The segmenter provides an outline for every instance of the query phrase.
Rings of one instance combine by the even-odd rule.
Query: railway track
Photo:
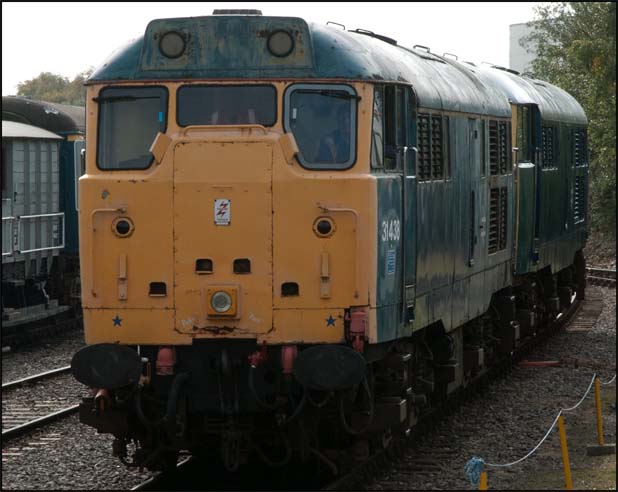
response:
[[[607,269],[592,267],[586,267],[586,277],[589,283],[596,285],[607,287],[616,287],[616,270]]]
[[[429,477],[444,472],[443,465],[446,458],[452,457],[459,452],[449,435],[432,436],[434,430],[450,415],[466,401],[474,397],[486,387],[489,382],[504,376],[533,349],[543,343],[554,333],[570,324],[578,314],[577,321],[571,328],[576,329],[589,327],[600,314],[603,306],[602,301],[592,298],[584,303],[575,300],[570,308],[533,339],[526,340],[514,355],[513,360],[507,360],[489,370],[443,404],[425,414],[407,436],[393,438],[389,446],[375,453],[366,461],[361,462],[337,477],[331,477],[322,481],[316,488],[323,490],[336,490],[357,489],[387,467],[391,467],[394,472],[400,475],[425,475]],[[203,474],[204,466],[197,466],[198,472],[194,474],[191,470],[195,465],[190,459],[179,463],[177,470],[171,474],[160,473],[131,490],[169,490],[180,487],[186,490],[195,487],[202,489],[224,489],[233,490],[228,482],[215,479],[207,484],[203,482]],[[263,486],[253,481],[251,488],[258,490],[273,490],[277,488],[270,483]],[[469,429],[456,429],[457,436],[476,431]],[[405,464],[398,463],[399,459],[405,456]],[[187,477],[195,474],[195,479]],[[191,480],[198,480],[202,479],[202,483]]]
[[[2,385],[2,439],[7,440],[24,434],[32,430],[46,425],[78,411],[79,404],[71,404],[71,397],[61,390],[67,386],[62,382],[71,377],[70,372],[70,365],[10,382]]]

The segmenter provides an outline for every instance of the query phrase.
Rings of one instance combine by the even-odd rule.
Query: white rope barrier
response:
[[[581,399],[575,406],[561,409],[561,412],[569,412],[574,410],[578,408],[588,395],[594,383],[596,376],[597,378],[596,372],[593,376],[589,386],[583,397]]]
[[[465,465],[464,470],[471,482],[476,485],[479,481],[480,476],[483,466],[494,467],[510,467],[522,462],[534,454],[548,437],[556,425],[561,415],[566,412],[570,412],[576,410],[583,402],[590,393],[598,374],[594,373],[587,389],[583,396],[576,405],[566,408],[561,408],[550,427],[544,436],[533,449],[528,452],[524,457],[512,462],[503,464],[493,463],[486,463],[481,457],[473,457]],[[609,381],[608,383],[599,383],[605,385],[611,384],[615,380],[616,376]]]
[[[556,417],[554,421],[545,435],[537,445],[527,454],[523,457],[511,463],[501,464],[485,463],[485,465],[493,467],[509,467],[519,463],[523,461],[532,455],[541,445],[548,437],[555,426],[559,418],[562,413],[562,409]]]

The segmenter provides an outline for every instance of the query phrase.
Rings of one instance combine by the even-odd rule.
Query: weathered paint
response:
[[[511,283],[514,236],[516,230],[512,168],[501,176],[489,176],[487,161],[490,147],[478,137],[488,129],[488,120],[512,121],[511,103],[539,105],[535,133],[549,117],[583,126],[586,117],[572,97],[554,87],[494,69],[473,67],[418,50],[402,48],[367,36],[304,22],[298,18],[220,17],[153,21],[144,37],[123,48],[90,77],[88,124],[90,134],[96,134],[96,106],[90,101],[104,85],[124,80],[132,84],[164,83],[170,90],[167,133],[172,149],[187,143],[192,149],[183,162],[198,158],[197,146],[230,145],[235,158],[222,152],[220,163],[233,167],[265,146],[272,150],[270,163],[261,166],[264,185],[270,178],[272,222],[262,224],[251,264],[260,265],[263,285],[245,286],[254,294],[240,299],[241,319],[220,323],[219,330],[183,329],[201,317],[200,301],[209,282],[236,282],[244,293],[244,282],[228,276],[189,281],[191,259],[181,257],[192,244],[189,235],[220,258],[230,259],[226,241],[212,241],[213,234],[190,226],[209,214],[212,188],[247,187],[245,195],[233,192],[232,207],[267,208],[251,191],[241,172],[209,180],[196,171],[181,180],[195,193],[209,195],[205,207],[192,210],[188,200],[181,214],[172,210],[173,197],[186,198],[175,182],[172,152],[163,152],[159,164],[143,171],[100,172],[94,164],[94,145],[88,149],[88,176],[81,180],[89,198],[82,198],[85,209],[127,207],[141,223],[157,212],[160,222],[141,229],[138,243],[120,243],[112,238],[95,241],[89,216],[82,212],[82,248],[90,254],[82,258],[82,267],[92,268],[105,298],[88,294],[93,281],[83,283],[85,304],[93,339],[102,340],[108,327],[99,307],[120,312],[124,302],[115,299],[118,256],[126,254],[130,265],[129,296],[136,312],[179,312],[171,326],[136,326],[129,338],[158,343],[190,343],[192,338],[253,337],[272,343],[337,342],[344,338],[344,310],[352,306],[369,306],[369,342],[391,340],[439,321],[449,331],[487,310],[492,294]],[[450,119],[451,178],[421,183],[406,173],[371,173],[369,167],[373,82],[393,82],[413,87],[419,111],[446,113]],[[355,166],[345,171],[307,171],[295,163],[282,136],[283,92],[290,83],[310,79],[350,80],[360,97],[358,112],[358,156]],[[278,93],[278,123],[264,131],[205,127],[181,129],[175,120],[178,79],[232,83],[271,80]],[[541,258],[532,270],[550,262],[566,266],[585,235],[582,223],[565,233],[557,223],[572,220],[568,207],[553,212],[537,209],[541,236],[532,241]],[[260,46],[241,53],[228,41],[238,35],[244,43],[265,42],[265,32],[297,25],[296,38],[303,52],[275,63]],[[530,216],[530,196],[543,207],[555,191],[567,205],[570,192],[562,192],[562,183],[587,175],[587,169],[542,174],[536,166],[536,190],[523,190],[519,213]],[[506,249],[488,255],[489,196],[493,188],[505,188],[508,192]],[[197,42],[177,60],[161,60],[154,37],[173,27]],[[168,298],[150,298],[145,293],[145,275],[155,275],[170,285]],[[403,277],[416,293],[413,322],[403,323]],[[336,233],[327,238],[318,238],[311,225],[322,215],[336,223]],[[300,296],[280,296],[282,282],[298,282]],[[96,232],[108,231],[113,214],[102,214],[95,219]],[[194,299],[184,308],[177,302],[179,289]],[[399,219],[399,238],[389,237],[390,224]],[[235,231],[233,244],[243,247],[247,236]],[[410,185],[405,205],[402,201],[403,179]],[[182,238],[171,226],[182,222]],[[323,279],[328,278],[328,295],[324,296]],[[175,267],[159,259],[176,258]],[[267,308],[269,286],[272,310]],[[140,193],[131,193],[138,181]],[[559,131],[568,139],[566,126]],[[410,219],[403,223],[404,208]],[[383,222],[388,227],[383,241]]]
[[[518,166],[518,200],[519,204],[517,229],[518,233],[518,238],[516,246],[517,255],[516,262],[516,272],[525,272],[529,271],[533,258],[534,218],[534,201],[535,179],[536,169],[534,163],[520,163]]]
[[[562,89],[547,82],[520,76],[501,70],[484,66],[476,68],[478,75],[484,83],[492,85],[505,95],[511,103],[520,104],[538,104],[542,119],[582,125],[587,125],[587,118],[581,106],[572,96]]]
[[[156,20],[150,23],[144,36],[128,44],[119,50],[91,75],[87,83],[110,81],[194,79],[288,79],[292,78],[343,79],[373,81],[387,81],[408,84],[414,86],[420,105],[431,108],[491,115],[506,117],[510,114],[509,106],[502,94],[491,85],[482,83],[470,69],[425,51],[395,46],[371,37],[305,21],[299,18],[240,16],[210,16],[201,18]],[[176,59],[164,61],[158,50],[158,36],[166,29],[180,31],[190,35],[186,54]],[[294,55],[280,59],[270,55],[265,48],[267,40],[265,34],[276,29],[284,29],[294,32],[298,48]],[[238,40],[235,45],[228,43],[229,39]]]
[[[391,340],[399,336],[399,328],[401,324],[402,298],[403,262],[403,242],[408,239],[404,237],[404,232],[402,210],[402,179],[401,174],[395,173],[377,175],[378,212],[377,231],[378,254],[376,258],[377,264],[377,296],[376,300],[378,331],[378,341]]]
[[[350,307],[375,305],[375,271],[371,261],[376,255],[377,206],[376,179],[367,173],[369,148],[359,147],[357,165],[346,171],[308,171],[285,153],[289,141],[283,138],[281,97],[288,84],[278,83],[278,122],[272,129],[229,127],[179,127],[175,119],[175,90],[179,84],[170,85],[167,136],[156,145],[157,163],[142,171],[101,171],[95,164],[96,146],[87,147],[87,173],[80,181],[80,234],[83,302],[89,343],[119,336],[122,343],[161,343],[188,344],[199,338],[253,338],[270,343],[292,343],[341,342],[344,338],[344,310]],[[239,316],[232,319],[215,319],[206,317],[207,288],[224,284],[239,288]],[[358,130],[365,140],[370,132],[371,86],[356,84],[355,89],[360,96]],[[213,201],[218,198],[231,199],[231,225],[214,226]],[[123,215],[131,218],[136,228],[128,238],[119,238],[112,232],[112,220]],[[320,239],[312,229],[316,218],[329,216],[336,226],[335,234]],[[327,253],[330,270],[330,297],[321,298],[321,258]],[[231,273],[234,258],[250,258],[252,274],[240,275]],[[195,274],[195,259],[212,258],[215,270],[209,275]],[[166,282],[167,295],[163,297],[148,296],[149,282]],[[126,257],[126,300],[119,296],[119,266]],[[89,101],[88,134],[97,135],[96,105]],[[283,282],[298,282],[300,296],[281,296]],[[89,87],[88,100],[96,96],[101,86]],[[122,326],[112,326],[116,313],[123,320]]]

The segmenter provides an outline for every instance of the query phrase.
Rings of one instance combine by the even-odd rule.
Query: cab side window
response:
[[[403,149],[407,143],[407,135],[405,91],[403,87],[388,85],[390,86],[377,86],[374,91],[373,125],[372,134],[372,168],[382,168],[386,171],[402,170],[402,163]]]

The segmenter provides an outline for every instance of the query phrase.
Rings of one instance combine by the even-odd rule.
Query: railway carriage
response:
[[[290,17],[267,17],[256,13],[223,11],[207,17],[152,20],[143,36],[114,53],[87,81],[87,128],[93,142],[86,150],[86,174],[80,179],[79,206],[82,290],[87,347],[76,354],[72,363],[74,376],[94,391],[80,406],[80,421],[115,435],[114,451],[126,464],[156,469],[173,464],[179,451],[220,455],[230,470],[256,455],[272,466],[311,452],[326,462],[325,449],[347,450],[358,457],[396,432],[407,432],[424,412],[504,358],[584,292],[587,167],[586,116],[577,102],[561,89],[497,67],[485,67],[434,54],[426,47],[403,48],[393,39],[364,30],[347,31]],[[130,442],[137,444],[131,459],[127,455]]]
[[[83,108],[11,96],[2,98],[2,116],[3,124],[2,147],[2,306],[3,341],[19,338],[25,333],[24,325],[64,313],[79,304],[79,263],[77,237],[77,178],[81,173],[82,151],[85,145]]]

